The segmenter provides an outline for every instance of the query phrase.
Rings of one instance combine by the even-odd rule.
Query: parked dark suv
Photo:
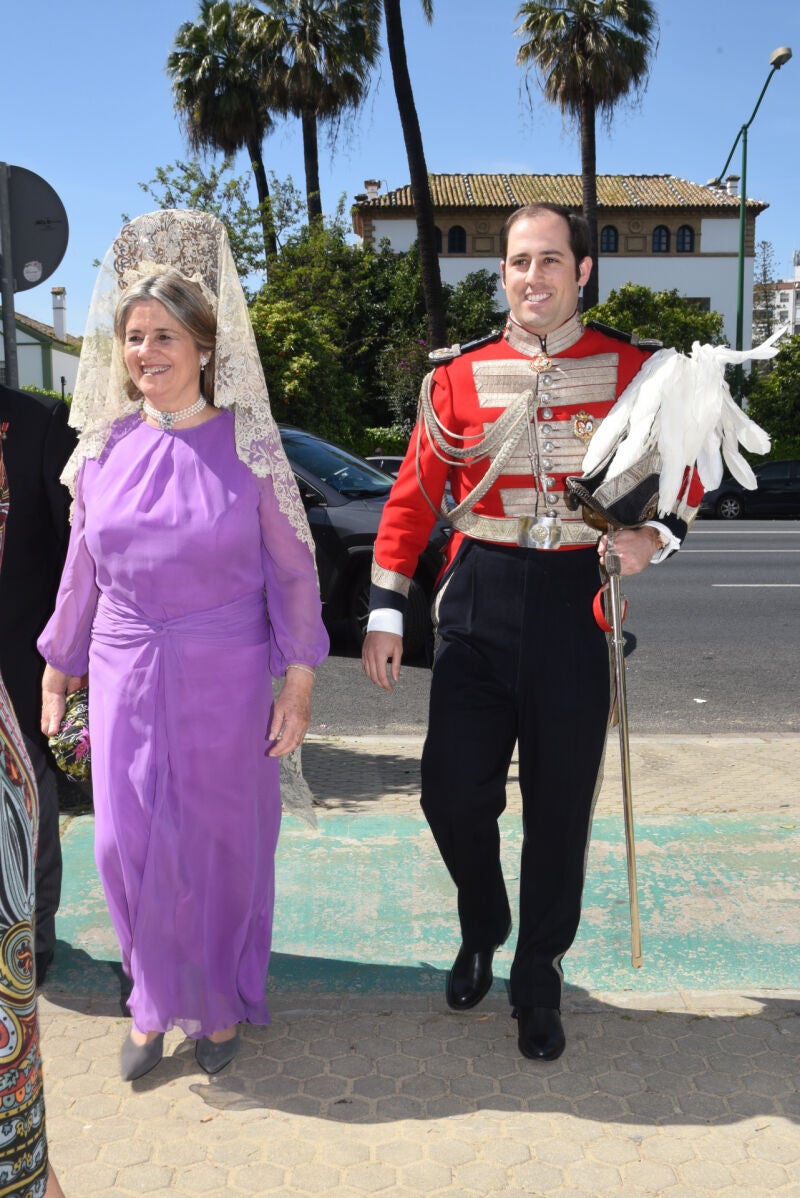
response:
[[[307,431],[287,426],[279,426],[284,448],[297,480],[314,539],[325,621],[330,626],[345,620],[359,641],[363,639],[368,612],[372,555],[382,510],[395,479],[348,451]],[[406,656],[418,656],[430,651],[432,640],[430,601],[434,582],[442,566],[449,528],[444,521],[438,521],[421,559],[410,590],[405,624],[404,645]]]
[[[800,517],[800,461],[769,461],[753,467],[758,483],[756,490],[748,490],[733,478],[725,478],[720,487],[705,494],[701,503],[699,514],[730,520],[737,519],[747,516],[779,516]]]

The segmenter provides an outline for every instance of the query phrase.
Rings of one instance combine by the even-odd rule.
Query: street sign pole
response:
[[[5,368],[5,384],[15,390],[18,386],[18,369],[14,297],[14,281],[12,255],[11,218],[9,188],[10,169],[6,163],[0,163],[0,296],[2,300],[3,318],[3,333]]]

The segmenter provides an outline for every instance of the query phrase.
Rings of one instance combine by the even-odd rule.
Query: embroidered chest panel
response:
[[[539,477],[546,475],[556,481],[542,490],[562,491],[563,484],[558,476],[579,473],[589,440],[616,399],[618,357],[614,352],[580,359],[554,358],[544,369],[536,360],[518,359],[482,361],[473,364],[473,379],[479,409],[506,408],[525,392],[530,392],[529,407],[534,426],[530,440],[526,434],[520,438],[503,470],[503,476],[532,476],[531,451],[539,463]],[[504,508],[511,514],[521,506],[528,509],[532,496],[503,491]],[[484,421],[485,430],[492,421]]]
[[[517,398],[522,391],[531,390],[543,401],[546,395],[552,404],[564,405],[615,402],[618,355],[610,353],[584,358],[552,358],[548,368],[542,369],[539,359],[500,359],[477,361],[472,364],[473,383],[480,408],[505,408]]]

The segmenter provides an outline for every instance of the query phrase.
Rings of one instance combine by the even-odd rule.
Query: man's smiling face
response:
[[[516,221],[509,230],[506,258],[501,264],[501,276],[513,318],[528,331],[542,337],[553,331],[569,319],[577,307],[579,290],[589,278],[593,261],[587,257],[577,264],[569,240],[569,227],[565,219],[556,213],[544,212]]]

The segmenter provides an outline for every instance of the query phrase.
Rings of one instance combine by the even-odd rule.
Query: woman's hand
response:
[[[281,757],[299,747],[302,743],[311,721],[311,699],[314,682],[314,674],[307,668],[301,669],[290,665],[287,669],[284,685],[275,701],[267,740],[272,742],[272,747],[267,752],[268,757]]]
[[[42,707],[41,730],[48,737],[57,734],[63,720],[65,711],[65,697],[86,684],[87,677],[68,676],[51,665],[47,665],[44,671],[42,685]]]

